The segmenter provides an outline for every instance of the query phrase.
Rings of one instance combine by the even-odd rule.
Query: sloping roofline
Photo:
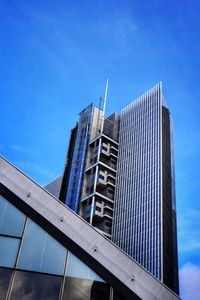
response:
[[[180,299],[177,295],[137,263],[113,243],[102,235],[78,215],[68,208],[60,201],[1,156],[0,157],[0,193],[21,210],[41,226],[67,248],[83,261],[113,287],[118,290],[128,299],[139,299],[154,300],[158,299],[167,300],[176,300]]]

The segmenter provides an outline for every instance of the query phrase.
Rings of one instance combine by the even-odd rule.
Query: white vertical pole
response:
[[[105,116],[106,104],[108,89],[108,84],[109,80],[107,79],[106,83],[105,96],[104,94],[103,109],[102,119],[101,130],[101,134],[103,131],[104,122]]]

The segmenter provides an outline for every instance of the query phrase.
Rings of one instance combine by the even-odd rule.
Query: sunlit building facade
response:
[[[170,114],[164,103],[162,91],[162,84],[160,83],[153,88],[138,99],[123,109],[121,114],[117,171],[113,221],[112,232],[112,241],[173,290],[177,293],[179,292],[178,283],[178,273],[177,250],[175,193],[173,150],[173,135]]]
[[[173,148],[173,133],[170,113],[163,100],[162,84],[160,83],[123,109],[120,116],[115,113],[105,119],[103,110],[92,105],[83,110],[80,114],[79,120],[75,128],[71,130],[71,135],[61,187],[60,200],[80,215],[98,230],[111,240],[160,280],[177,293],[179,292],[178,283],[178,270],[176,226],[176,211]]]

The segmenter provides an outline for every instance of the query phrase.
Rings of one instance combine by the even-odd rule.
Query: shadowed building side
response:
[[[175,194],[173,190],[175,186],[173,171],[174,166],[173,157],[173,133],[171,125],[170,116],[169,110],[163,106],[162,109],[162,173],[163,201],[163,282],[178,294],[179,294],[178,273],[177,241],[176,231],[177,233],[176,224],[176,207]]]

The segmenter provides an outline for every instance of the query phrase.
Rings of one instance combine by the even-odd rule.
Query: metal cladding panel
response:
[[[112,241],[115,243],[159,279],[162,279],[162,261],[161,257],[162,247],[161,233],[162,225],[162,219],[161,166],[161,117],[162,97],[161,84],[159,84],[122,110],[119,139],[119,149],[115,198],[114,215],[112,231]]]
[[[74,149],[71,166],[68,182],[67,192],[66,196],[65,203],[68,206],[76,212],[78,212],[80,196],[82,184],[86,153],[89,139],[90,131],[90,126],[93,114],[94,105],[91,105],[81,112],[78,124],[76,137]]]
[[[62,176],[60,176],[54,180],[50,182],[46,185],[43,187],[49,192],[57,198],[59,198],[60,191],[62,179]]]

